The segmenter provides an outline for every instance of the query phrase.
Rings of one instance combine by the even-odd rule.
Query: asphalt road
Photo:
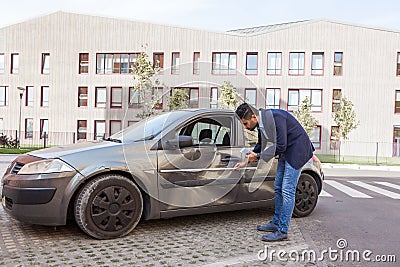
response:
[[[400,172],[353,170],[352,169],[328,170],[329,176],[325,177],[324,193],[319,199],[317,207],[310,216],[296,220],[306,240],[317,252],[317,256],[326,251],[323,262],[318,265],[323,266],[399,266],[400,258],[400,228],[399,224],[400,220],[399,206],[400,202]],[[329,256],[329,249],[338,251]],[[387,262],[377,262],[383,259]],[[359,262],[356,255],[360,255]],[[366,253],[364,258],[362,253]]]

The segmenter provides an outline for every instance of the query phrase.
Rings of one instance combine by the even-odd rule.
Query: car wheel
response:
[[[84,232],[93,237],[99,239],[107,239],[125,236],[132,230],[133,230],[140,220],[143,209],[143,199],[140,191],[134,182],[123,176],[112,174],[108,174],[96,178],[85,185],[79,192],[75,201],[75,208],[74,212],[76,221],[78,225]]]
[[[317,184],[315,180],[311,175],[304,173],[300,175],[296,190],[295,205],[293,213],[295,217],[304,217],[309,215],[314,209],[317,203],[318,197],[318,188]]]

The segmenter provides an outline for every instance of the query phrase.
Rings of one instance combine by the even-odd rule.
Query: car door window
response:
[[[203,118],[199,119],[186,125],[177,131],[177,134],[182,135],[192,136],[194,146],[205,145],[228,146],[230,145],[231,133],[232,122],[230,118],[222,118],[215,118],[217,119]]]

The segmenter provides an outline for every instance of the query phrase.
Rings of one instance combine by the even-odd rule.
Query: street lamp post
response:
[[[22,112],[22,101],[23,95],[26,89],[27,88],[21,87],[20,86],[16,88],[20,91],[19,95],[20,97],[19,114],[19,124],[18,141],[18,149],[20,149],[21,132],[21,128]]]

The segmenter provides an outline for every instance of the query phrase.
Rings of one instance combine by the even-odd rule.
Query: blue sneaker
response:
[[[278,225],[274,224],[271,220],[269,223],[265,225],[261,225],[257,226],[257,230],[259,231],[272,232],[276,231],[278,229]]]
[[[262,236],[261,240],[263,241],[272,242],[286,240],[287,238],[287,233],[282,232],[278,230],[277,230],[272,233],[267,235]]]

